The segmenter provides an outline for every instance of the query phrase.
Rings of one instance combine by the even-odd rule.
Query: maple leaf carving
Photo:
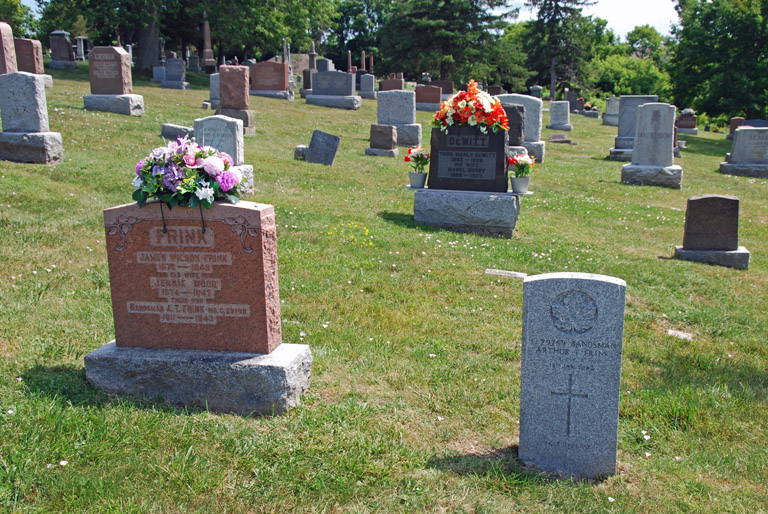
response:
[[[587,294],[581,291],[572,290],[560,294],[551,306],[551,314],[553,325],[561,331],[569,333],[584,333],[592,328],[597,317],[597,306],[593,299]]]

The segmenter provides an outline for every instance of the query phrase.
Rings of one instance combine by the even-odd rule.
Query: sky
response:
[[[674,9],[674,0],[597,0],[596,4],[582,8],[582,14],[605,19],[608,23],[608,27],[624,39],[627,33],[637,26],[644,25],[650,25],[657,29],[662,35],[668,35],[670,31],[670,25],[678,21],[677,13]],[[525,7],[523,1],[516,1],[511,3],[516,7],[521,7],[519,21],[523,21],[535,18],[535,13]]]

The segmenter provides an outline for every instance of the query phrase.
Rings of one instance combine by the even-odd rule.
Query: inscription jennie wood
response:
[[[527,277],[524,282],[523,341],[521,381],[520,439],[519,456],[525,462],[545,471],[585,477],[596,477],[615,473],[617,441],[619,391],[622,350],[625,284],[622,280],[606,276],[576,273],[555,273]]]
[[[104,210],[116,340],[117,346],[124,346],[271,353],[281,342],[280,308],[277,269],[274,211],[273,206],[240,201],[237,205],[217,204],[203,214],[197,209],[176,208],[170,211],[159,203],[150,203],[143,208],[130,204]]]

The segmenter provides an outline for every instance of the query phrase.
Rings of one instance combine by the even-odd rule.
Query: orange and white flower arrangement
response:
[[[426,167],[429,163],[430,159],[430,153],[425,150],[421,145],[416,146],[408,149],[408,152],[404,159],[405,162],[409,162],[414,171],[418,173],[424,173]]]
[[[442,103],[439,110],[435,115],[432,126],[438,128],[447,133],[450,126],[464,125],[477,126],[484,135],[490,127],[493,132],[509,129],[508,120],[505,112],[498,99],[479,89],[477,82],[473,79],[467,84],[467,91],[460,91]]]
[[[517,153],[514,157],[508,157],[508,163],[510,166],[509,171],[509,175],[516,177],[522,177],[531,175],[532,171],[534,171],[533,167],[535,164],[535,159],[536,158]]]

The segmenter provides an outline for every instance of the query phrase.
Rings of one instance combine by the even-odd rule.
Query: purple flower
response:
[[[163,185],[171,191],[176,192],[179,182],[185,178],[186,174],[183,168],[174,163],[173,163],[164,169],[163,176]]]
[[[135,169],[136,175],[141,175],[141,170],[145,164],[145,159],[141,159],[137,164]]]
[[[152,175],[154,176],[158,175],[162,175],[164,171],[164,168],[162,168],[157,165],[154,165],[152,169]]]
[[[230,170],[227,170],[222,172],[216,176],[216,180],[219,184],[222,191],[226,192],[238,185],[241,179],[240,174],[234,173]]]

